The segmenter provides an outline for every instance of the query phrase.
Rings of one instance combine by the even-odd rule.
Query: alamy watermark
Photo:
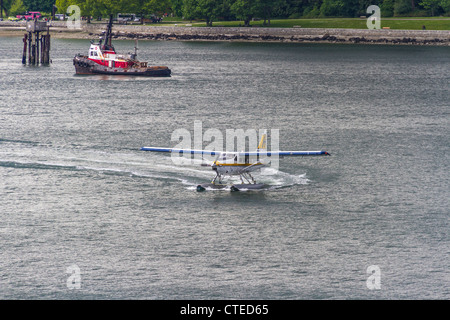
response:
[[[81,289],[81,271],[79,267],[75,264],[74,264],[66,268],[66,273],[70,274],[70,275],[67,279],[66,286],[67,284],[67,288],[71,290],[76,289]]]
[[[197,153],[189,153],[171,152],[171,158],[173,163],[178,165],[187,164],[195,165],[197,162],[202,161],[210,162],[214,161],[219,153],[234,152],[259,152],[259,157],[269,159],[271,168],[278,170],[279,166],[279,156],[270,154],[270,151],[279,151],[279,129],[245,129],[225,129],[225,136],[222,131],[216,128],[210,128],[204,131],[202,121],[195,120],[193,134],[188,129],[180,128],[173,131],[171,137],[171,141],[179,143],[172,149],[206,150],[213,151],[217,153],[213,155]]]
[[[66,13],[69,14],[67,21],[67,28],[70,29],[81,29],[81,10],[79,6],[75,5],[70,5],[67,9]]]
[[[373,14],[367,18],[367,20],[366,24],[368,29],[381,29],[381,12],[380,8],[376,5],[371,5],[367,8],[366,13],[371,14]]]
[[[371,290],[377,290],[381,289],[381,270],[379,266],[375,265],[372,265],[368,267],[366,271],[369,276],[367,279],[366,284],[367,288]]]

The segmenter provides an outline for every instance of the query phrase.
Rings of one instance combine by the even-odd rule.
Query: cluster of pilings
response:
[[[49,65],[50,61],[50,38],[49,27],[46,22],[36,21],[38,20],[27,21],[26,31],[28,32],[24,34],[23,42],[24,42],[23,50],[22,63],[25,64],[27,63],[27,53],[28,55],[28,65],[39,65],[40,62],[43,65]]]

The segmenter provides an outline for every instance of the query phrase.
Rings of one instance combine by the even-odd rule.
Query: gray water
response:
[[[449,95],[450,47],[202,42],[139,42],[139,58],[153,65],[169,65],[174,75],[169,78],[127,78],[104,76],[75,76],[72,57],[88,50],[89,40],[52,40],[51,67],[21,66],[21,38],[0,38],[0,298],[7,299],[449,299],[449,172],[450,156]],[[196,192],[195,185],[209,181],[214,175],[208,167],[175,165],[166,154],[140,152],[142,146],[174,147],[171,135],[177,129],[194,130],[194,121],[201,121],[204,131],[213,127],[224,133],[228,129],[278,129],[282,150],[328,150],[332,157],[281,159],[278,173],[254,176],[272,187],[266,190],[233,192],[227,190]],[[133,51],[134,41],[115,41],[117,52]],[[367,284],[372,266],[378,268],[376,288]]]

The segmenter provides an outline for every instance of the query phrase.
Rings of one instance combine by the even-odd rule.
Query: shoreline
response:
[[[450,46],[450,31],[432,30],[402,30],[380,29],[376,30],[362,29],[333,29],[311,28],[274,28],[252,27],[204,27],[168,26],[122,25],[113,25],[113,38],[119,40],[131,40],[188,41],[226,41],[259,42],[302,43],[339,43],[364,44],[424,45]],[[65,22],[53,22],[49,32],[53,38],[66,39],[95,39],[100,37],[103,33],[105,25],[101,24],[83,24],[81,29],[73,30],[67,28]],[[12,25],[0,24],[0,36],[23,36],[25,32],[25,25],[16,24]]]

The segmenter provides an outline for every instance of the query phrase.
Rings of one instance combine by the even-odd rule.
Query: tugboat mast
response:
[[[111,13],[107,27],[106,34],[105,32],[104,44],[102,48],[102,50],[113,50],[114,52],[114,48],[112,45],[112,28],[113,20],[113,16]]]

